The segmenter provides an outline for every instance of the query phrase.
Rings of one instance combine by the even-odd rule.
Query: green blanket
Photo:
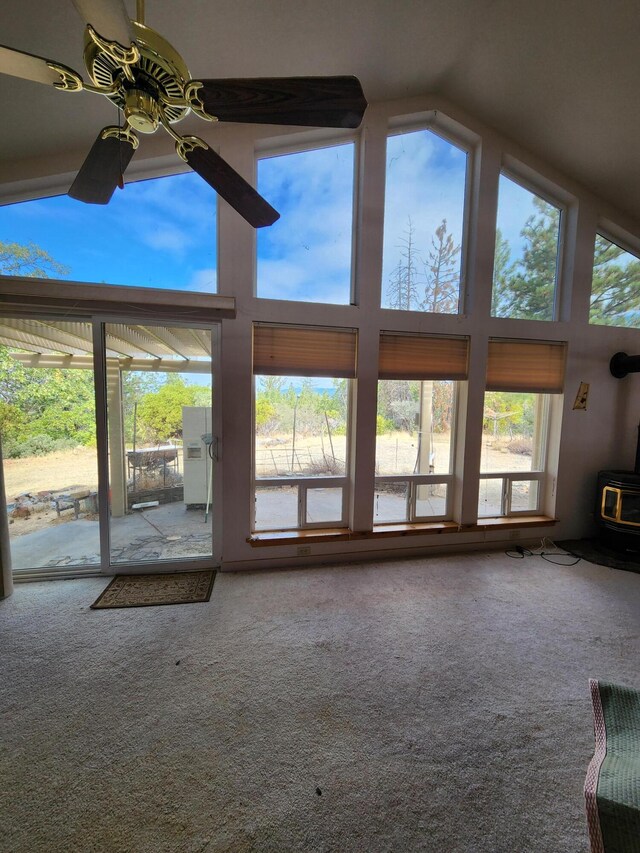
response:
[[[592,853],[640,853],[640,691],[596,680],[590,680],[594,716],[595,752],[588,769],[584,790]]]

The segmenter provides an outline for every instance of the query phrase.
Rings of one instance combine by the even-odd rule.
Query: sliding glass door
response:
[[[173,326],[109,323],[104,326],[109,500],[109,555],[111,564],[171,562],[213,557],[214,479],[218,440],[213,420],[212,357],[213,343],[211,330]]]
[[[0,318],[0,417],[6,497],[13,571],[18,575],[61,577],[71,574],[177,568],[210,565],[218,559],[221,484],[216,471],[220,442],[214,387],[218,364],[218,326],[199,327],[175,324],[103,322],[90,318],[69,321],[50,316]]]

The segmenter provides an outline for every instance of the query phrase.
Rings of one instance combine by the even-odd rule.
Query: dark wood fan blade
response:
[[[197,147],[185,154],[189,166],[196,172],[245,219],[255,228],[271,225],[279,218],[280,214],[241,176],[212,149]]]
[[[202,102],[207,113],[223,121],[295,125],[355,128],[360,125],[367,103],[358,78],[350,76],[306,77],[204,80],[201,88],[197,90],[197,96]]]
[[[79,14],[86,24],[90,24],[99,35],[110,41],[115,41],[126,48],[135,40],[130,20],[122,0],[72,0]]]
[[[71,197],[84,202],[94,204],[107,204],[111,198],[115,189],[119,184],[135,150],[129,142],[112,137],[103,138],[104,129],[98,136],[68,192]]]
[[[9,75],[49,85],[61,82],[61,74],[48,67],[49,60],[41,57],[16,50],[0,45],[0,73]]]

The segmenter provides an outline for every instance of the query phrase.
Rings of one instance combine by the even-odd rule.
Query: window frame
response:
[[[460,126],[458,133],[454,127],[455,123],[436,110],[427,115],[423,113],[412,116],[389,117],[385,139],[385,152],[383,180],[384,189],[382,219],[380,302],[378,308],[382,311],[389,311],[403,315],[457,317],[466,314],[470,242],[470,228],[474,174],[474,163],[479,144],[478,137]],[[458,295],[458,309],[455,313],[397,309],[382,304],[384,288],[382,277],[382,269],[384,261],[384,235],[387,189],[387,155],[389,138],[424,130],[431,132],[444,141],[464,152],[466,156],[465,183],[463,205],[460,263],[460,283]]]
[[[263,374],[252,374],[252,444],[251,467],[251,488],[252,504],[250,518],[251,535],[276,532],[327,528],[349,528],[348,513],[352,482],[351,476],[354,438],[353,434],[355,405],[356,379],[348,379],[346,433],[345,474],[341,475],[298,477],[256,477],[256,380]],[[289,527],[256,528],[256,513],[258,485],[278,487],[293,485],[297,486],[297,525]],[[338,521],[306,522],[307,507],[307,490],[321,487],[330,488],[342,487],[342,518]]]
[[[379,488],[386,484],[401,483],[407,485],[406,511],[406,518],[400,519],[379,521],[375,521],[375,504],[374,508],[374,527],[381,527],[388,524],[409,523],[425,523],[451,520],[452,494],[454,479],[454,473],[447,475],[386,475],[376,476],[374,482],[374,505]],[[443,484],[447,486],[447,495],[445,501],[445,513],[438,515],[418,515],[416,507],[418,486],[431,484],[436,485]]]
[[[174,286],[170,287],[113,282],[108,279],[96,281],[67,277],[56,280],[58,285],[71,285],[80,288],[120,288],[116,293],[133,294],[134,289],[143,292],[146,308],[159,301],[157,294],[186,294],[194,296],[206,295],[227,299],[220,287],[220,261],[221,257],[220,222],[220,205],[221,197],[215,190],[212,205],[215,227],[214,231],[215,255],[215,289],[206,291],[190,288]],[[192,170],[185,163],[177,162],[162,166],[144,161],[138,161],[134,158],[127,170],[126,185],[135,184],[191,174]],[[68,195],[68,181],[64,180],[60,186],[55,185],[40,193],[29,192],[0,202],[4,206],[9,207],[30,202],[46,201],[50,199]],[[23,276],[31,281],[42,283],[51,280],[47,277],[29,276]],[[0,273],[0,282],[22,277],[16,275]],[[86,300],[96,299],[96,290],[87,290]],[[214,152],[220,154],[220,144],[210,146]],[[157,295],[146,305],[150,293]],[[158,250],[149,249],[150,253]]]
[[[374,475],[374,497],[373,520],[374,526],[382,526],[386,524],[409,523],[425,523],[452,520],[456,469],[459,438],[459,409],[461,390],[461,383],[468,380],[442,380],[453,382],[451,433],[449,452],[449,474],[406,474]],[[375,521],[375,503],[378,488],[388,483],[407,483],[406,519],[396,521]],[[445,484],[447,488],[444,514],[425,516],[418,515],[416,510],[418,486],[429,484]],[[397,381],[393,380],[377,379],[377,389],[381,381]],[[405,380],[419,382],[440,380]]]
[[[347,515],[349,491],[349,476],[315,477],[288,477],[266,478],[254,477],[254,509],[252,527],[252,534],[259,534],[286,530],[290,531],[329,528],[348,528],[348,522]],[[278,488],[285,486],[295,486],[297,490],[297,524],[289,527],[256,527],[256,517],[257,495],[260,487],[271,487]],[[307,492],[315,488],[342,488],[341,519],[313,522],[307,521]]]
[[[555,270],[555,283],[551,317],[547,320],[535,318],[509,317],[503,317],[491,314],[491,320],[521,320],[545,323],[558,322],[561,318],[562,292],[564,284],[563,277],[563,272],[565,265],[567,226],[570,204],[567,198],[561,199],[562,192],[552,192],[545,186],[546,182],[542,176],[532,174],[530,170],[510,159],[503,159],[498,174],[498,185],[496,193],[496,216],[495,229],[497,233],[500,197],[499,190],[500,177],[504,176],[520,187],[558,209],[560,213]],[[493,271],[492,269],[491,292],[490,305],[493,299]],[[494,236],[493,265],[495,267],[495,238]]]
[[[541,433],[538,451],[539,463],[537,467],[529,470],[514,471],[509,470],[494,472],[485,472],[480,468],[478,479],[481,486],[483,480],[503,480],[501,495],[500,517],[522,517],[540,514],[545,486],[549,475],[548,468],[548,454],[550,442],[550,433],[552,422],[552,408],[551,393],[538,393],[535,395],[542,399],[540,423],[536,427]],[[513,483],[520,481],[535,481],[539,482],[535,509],[517,510],[512,509],[513,489]],[[481,515],[478,505],[478,519],[492,518],[496,515]],[[483,421],[485,406],[483,402]],[[522,393],[520,392],[501,392],[505,393]],[[485,389],[485,399],[488,392]]]
[[[313,151],[326,149],[349,144],[353,144],[353,163],[351,237],[349,295],[348,301],[339,303],[293,299],[280,299],[270,296],[260,296],[258,292],[258,234],[253,232],[253,271],[252,296],[262,303],[273,302],[277,304],[331,306],[339,309],[357,305],[356,283],[357,241],[357,233],[360,199],[360,149],[362,137],[359,133],[351,130],[338,135],[334,128],[331,136],[325,132],[306,132],[289,136],[262,140],[254,147],[254,184],[258,188],[258,175],[259,161]]]
[[[593,293],[593,275],[595,255],[595,242],[599,236],[618,247],[624,252],[631,255],[640,262],[640,239],[636,239],[630,234],[613,223],[599,218],[594,235],[594,248],[593,257],[591,265],[591,279],[589,287],[588,317],[587,321],[589,327],[605,327],[622,329],[629,328],[638,328],[635,326],[630,326],[615,324],[605,324],[592,322],[591,317],[591,301]]]
[[[502,472],[493,474],[480,474],[479,479],[480,484],[485,480],[502,480],[503,484],[501,492],[501,505],[499,517],[509,518],[514,517],[524,517],[534,515],[539,515],[541,511],[542,495],[547,475],[547,471],[530,472],[523,471],[519,472]],[[521,481],[534,482],[538,483],[537,499],[535,508],[524,510],[516,510],[512,509],[513,483]],[[494,515],[482,515],[478,509],[478,520],[497,517]]]

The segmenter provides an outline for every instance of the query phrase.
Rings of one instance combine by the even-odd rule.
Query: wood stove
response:
[[[596,511],[595,515],[599,525],[599,534],[603,545],[617,551],[630,551],[640,553],[640,471],[609,470],[599,472],[598,479]]]
[[[635,558],[640,557],[640,425],[636,450],[635,466],[633,471],[617,470],[605,470],[598,473],[595,515],[602,544],[616,551],[633,552]],[[622,379],[632,372],[640,372],[640,356],[630,356],[623,352],[617,352],[610,361],[610,372],[615,378]]]

